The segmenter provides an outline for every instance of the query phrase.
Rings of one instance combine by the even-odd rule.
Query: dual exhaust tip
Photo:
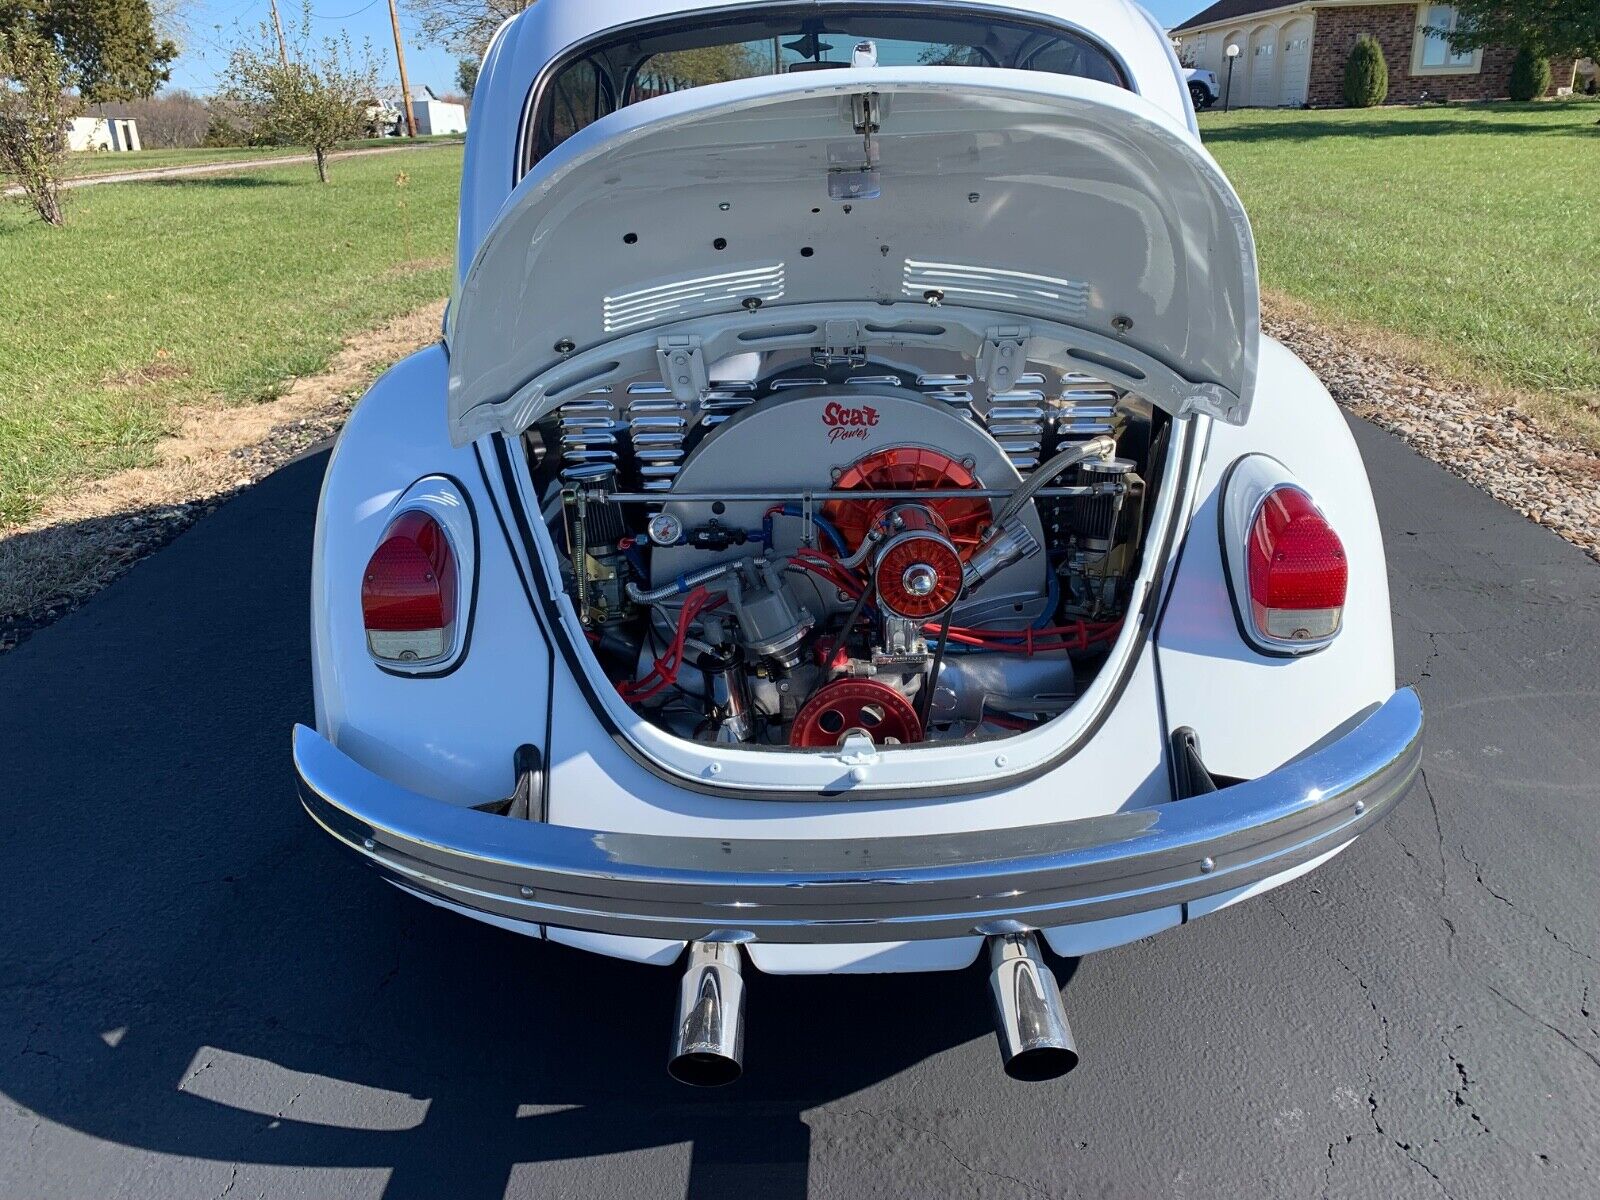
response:
[[[737,943],[690,943],[688,967],[681,982],[668,1071],[678,1082],[701,1087],[722,1086],[735,1082],[742,1073],[744,986],[740,968],[741,954]]]
[[[1014,1079],[1034,1082],[1060,1077],[1073,1069],[1079,1060],[1054,974],[1045,962],[1035,933],[991,935],[987,942],[990,992],[1004,1069]],[[735,1082],[742,1075],[744,987],[737,943],[691,942],[687,969],[681,982],[668,1068],[674,1079],[692,1086],[721,1086]]]

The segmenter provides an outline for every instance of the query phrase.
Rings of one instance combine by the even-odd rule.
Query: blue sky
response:
[[[229,48],[244,36],[253,37],[261,22],[270,20],[269,0],[199,0],[188,12],[190,31],[180,57],[173,64],[170,85],[206,95],[214,89],[218,73],[225,66]],[[369,38],[386,82],[398,80],[386,0],[313,0],[313,40],[346,32],[357,46]],[[405,0],[397,0],[405,46],[408,76],[414,94],[421,94],[425,84],[440,94],[455,91],[456,57],[440,48],[423,44],[417,31],[417,20],[407,13]],[[300,0],[278,0],[286,33],[298,24],[301,15]]]
[[[228,47],[239,39],[240,33],[253,34],[259,23],[269,18],[268,0],[200,0],[190,11],[191,32],[181,57],[173,64],[172,85],[205,94],[213,90],[218,72],[226,62]],[[388,82],[397,78],[386,0],[313,0],[314,38],[346,31],[357,45],[369,38]],[[423,44],[416,31],[417,20],[408,14],[405,0],[397,0],[405,39],[408,73],[414,94],[420,94],[425,84],[440,93],[454,91],[455,57],[439,47]],[[1172,26],[1205,6],[1208,0],[1145,0],[1147,6],[1165,26]],[[299,20],[299,0],[278,0],[287,30]]]

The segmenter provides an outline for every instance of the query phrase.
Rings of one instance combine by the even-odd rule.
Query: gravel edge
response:
[[[1300,357],[1320,377],[1337,403],[1352,413],[1396,435],[1426,457],[1600,560],[1600,456],[1580,443],[1560,437],[1515,408],[1491,403],[1467,386],[1441,379],[1420,364],[1365,351],[1301,316],[1276,312],[1269,307],[1263,314],[1263,329]]]
[[[230,488],[183,502],[145,509],[116,518],[99,552],[99,561],[77,584],[22,612],[0,614],[0,655],[16,647],[34,633],[76,610],[142,559],[167,545],[191,526],[301,454],[337,435],[357,397],[343,397],[325,413],[275,427],[263,441],[231,451],[227,456],[237,464],[236,482]]]

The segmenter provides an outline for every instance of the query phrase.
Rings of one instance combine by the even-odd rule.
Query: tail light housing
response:
[[[369,653],[380,667],[404,674],[436,673],[454,665],[462,650],[473,596],[475,539],[470,510],[453,482],[440,478],[420,479],[399,501],[362,572],[360,593],[361,611]]]
[[[1323,641],[1339,632],[1347,586],[1347,563],[1341,541],[1307,494],[1293,487],[1279,487],[1263,498],[1250,533],[1247,560],[1249,595],[1254,626],[1263,637],[1280,642]]]
[[[1227,483],[1222,517],[1229,586],[1242,635],[1259,650],[1270,654],[1297,655],[1321,648],[1335,638],[1341,629],[1348,584],[1348,563],[1343,544],[1323,512],[1280,463],[1262,456],[1251,456],[1236,464]]]

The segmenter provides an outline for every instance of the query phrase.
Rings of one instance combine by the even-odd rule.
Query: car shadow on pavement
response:
[[[0,1089],[13,1105],[92,1137],[150,1152],[212,1162],[388,1170],[387,1200],[443,1196],[472,1200],[504,1196],[517,1166],[686,1144],[690,1196],[806,1195],[810,1136],[803,1113],[885,1079],[932,1055],[990,1032],[981,968],[929,984],[925,977],[749,978],[746,1079],[719,1092],[695,1092],[671,1081],[663,1070],[678,971],[606,960],[473,923],[395,891],[341,852],[307,819],[293,796],[289,726],[310,716],[307,601],[313,510],[325,452],[295,462],[213,514],[81,609],[0,659],[0,704],[10,735],[0,774],[0,868],[8,916],[0,940]]]

